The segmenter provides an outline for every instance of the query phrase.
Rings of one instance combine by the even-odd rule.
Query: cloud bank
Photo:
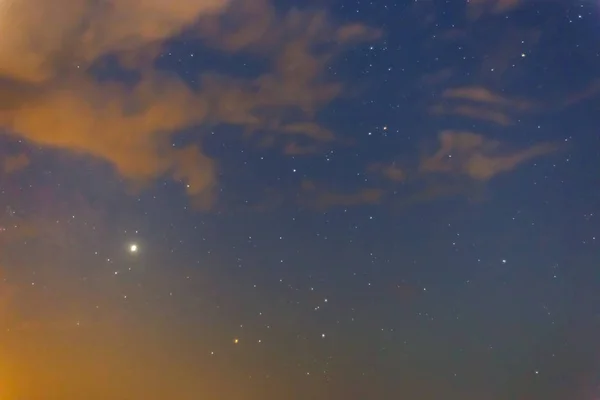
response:
[[[118,173],[135,187],[142,187],[160,177],[168,177],[182,182],[196,206],[209,209],[216,201],[217,162],[202,151],[202,124],[228,124],[240,127],[250,134],[261,133],[263,145],[282,146],[288,154],[310,154],[319,148],[320,144],[335,141],[337,136],[314,120],[318,111],[343,93],[342,84],[325,79],[326,66],[346,45],[377,38],[379,31],[359,24],[335,25],[325,12],[292,10],[283,15],[267,1],[185,0],[173,3],[159,0],[108,0],[93,2],[82,0],[59,0],[50,3],[40,0],[15,0],[1,3],[0,15],[0,131],[32,144],[69,151],[103,160],[113,165]],[[193,88],[177,76],[153,67],[165,41],[183,32],[225,53],[240,53],[258,56],[269,61],[268,70],[253,78],[243,78],[208,72],[198,77],[198,88]],[[135,72],[137,82],[101,81],[90,71],[108,56],[116,57],[122,66]],[[183,148],[173,147],[173,135],[186,128],[197,128],[199,140]]]

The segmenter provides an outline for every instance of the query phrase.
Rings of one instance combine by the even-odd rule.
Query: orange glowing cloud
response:
[[[368,167],[369,171],[381,175],[391,182],[398,183],[409,183],[429,178],[431,174],[444,175],[448,177],[467,177],[473,180],[483,182],[487,181],[499,174],[510,171],[529,160],[556,152],[561,148],[558,144],[545,142],[533,145],[523,149],[517,149],[505,143],[488,138],[483,135],[471,132],[448,130],[438,133],[438,149],[432,154],[426,154],[421,157],[416,166],[400,168],[395,162],[390,164],[380,163],[373,164]]]
[[[480,17],[485,14],[501,14],[512,10],[516,8],[522,4],[522,0],[467,0],[467,13],[469,17],[474,19]]]
[[[347,45],[378,37],[380,32],[359,24],[336,26],[324,12],[293,11],[281,16],[268,1],[240,1],[230,8],[228,0],[185,0],[174,3],[146,0],[107,1],[95,6],[84,0],[59,0],[51,4],[42,0],[19,0],[0,11],[0,131],[33,144],[64,150],[106,161],[123,177],[135,187],[142,187],[159,177],[169,177],[182,183],[197,206],[209,209],[215,202],[218,163],[204,153],[201,144],[203,123],[240,125],[247,133],[287,138],[270,142],[282,145],[288,154],[304,154],[316,151],[321,143],[337,140],[335,134],[314,121],[317,111],[343,93],[342,84],[324,79],[325,66]],[[153,60],[159,53],[164,41],[185,31],[193,32],[208,45],[226,52],[239,52],[258,55],[270,61],[270,69],[254,78],[239,78],[212,73],[200,75],[198,88],[193,89],[176,76],[153,69]],[[88,69],[107,55],[116,55],[123,66],[139,74],[137,83],[98,82]],[[173,135],[185,128],[197,128],[197,143],[180,149],[172,146]],[[305,138],[313,143],[301,147],[296,144],[296,138]],[[316,45],[326,45],[325,50],[316,54],[313,50]]]
[[[564,102],[564,106],[570,106],[578,104],[596,98],[600,95],[600,79],[596,78],[585,87],[568,96]]]
[[[2,34],[0,41],[0,75],[12,77],[21,80],[37,82],[44,81],[68,72],[77,65],[83,66],[88,65],[104,55],[115,52],[120,53],[134,52],[167,39],[176,34],[203,15],[215,15],[224,11],[229,4],[229,0],[185,0],[174,2],[167,2],[152,0],[112,0],[92,5],[87,0],[57,0],[50,3],[40,0],[18,0],[3,3],[0,19]]]
[[[384,198],[386,191],[378,188],[368,188],[362,189],[356,192],[350,192],[346,193],[334,191],[317,185],[313,181],[306,180],[302,182],[302,191],[304,195],[300,201],[305,205],[319,209],[326,209],[332,207],[347,207],[380,204]]]
[[[381,203],[386,191],[376,188],[366,188],[357,192],[349,193],[339,193],[327,191],[319,194],[317,201],[317,208],[328,208],[334,206],[344,206],[348,207],[366,205],[375,205]]]
[[[506,126],[513,124],[512,118],[503,111],[491,110],[484,107],[472,105],[434,105],[429,110],[432,115],[455,115],[468,118],[491,122],[501,125]]]
[[[434,115],[456,115],[472,119],[476,119],[486,121],[505,126],[513,124],[513,119],[512,114],[516,112],[522,112],[534,110],[534,104],[528,101],[516,98],[510,98],[493,92],[485,87],[477,86],[467,86],[447,89],[442,92],[442,98],[445,102],[434,105],[429,108],[429,112]]]
[[[413,163],[407,160],[401,167],[399,163],[374,163],[367,167],[367,171],[384,178],[384,182],[379,187],[373,186],[356,190],[348,193],[332,191],[311,181],[304,181],[302,185],[303,199],[306,204],[320,209],[341,206],[376,205],[392,201],[394,207],[400,209],[420,203],[432,201],[437,198],[464,195],[474,199],[480,199],[484,184],[500,174],[510,172],[526,162],[558,151],[561,147],[555,143],[542,143],[519,149],[499,141],[487,138],[483,135],[470,132],[444,130],[438,136],[438,150],[430,154],[425,154]]]
[[[3,172],[7,174],[11,174],[15,172],[19,171],[27,167],[30,163],[30,158],[25,154],[21,153],[16,155],[10,155],[4,158],[2,168]]]
[[[385,177],[391,181],[396,182],[402,182],[406,180],[408,176],[407,172],[405,169],[398,166],[394,163],[391,164],[377,163],[369,166],[368,169],[371,172],[376,172],[380,173]]]
[[[471,132],[444,131],[439,134],[439,149],[434,154],[425,157],[420,161],[419,169],[421,173],[432,173],[465,176],[478,181],[486,181],[501,173],[507,172],[514,169],[519,165],[531,159],[554,152],[559,149],[555,144],[545,143],[534,145],[525,149],[515,150],[506,149],[506,146],[499,142]]]
[[[519,149],[502,142],[488,138],[480,134],[469,132],[446,130],[438,134],[438,149],[432,153],[423,154],[418,161],[412,165],[407,161],[402,168],[395,163],[376,163],[368,167],[368,171],[384,178],[388,183],[386,193],[381,193],[379,198],[392,198],[386,194],[394,193],[394,206],[400,209],[420,203],[428,202],[440,197],[468,196],[472,200],[481,199],[485,183],[497,176],[511,171],[530,160],[551,154],[561,149],[558,144],[545,142]],[[337,198],[329,196],[330,203]]]
[[[444,98],[455,99],[459,99],[479,103],[499,105],[522,110],[528,110],[532,108],[532,104],[530,102],[518,99],[509,98],[495,93],[484,87],[478,86],[469,86],[467,87],[458,87],[445,90],[442,95]]]

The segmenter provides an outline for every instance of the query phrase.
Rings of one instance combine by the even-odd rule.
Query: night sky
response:
[[[598,400],[600,393],[600,5],[596,0],[551,1],[505,0],[352,0],[0,0],[0,400]]]

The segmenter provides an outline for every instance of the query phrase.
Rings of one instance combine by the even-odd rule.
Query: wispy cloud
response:
[[[524,149],[512,149],[498,141],[485,138],[481,135],[469,132],[451,131],[442,131],[439,136],[439,148],[434,154],[426,156],[420,161],[419,169],[420,173],[433,173],[460,176],[465,176],[478,181],[487,181],[498,175],[512,170],[528,160],[554,152],[558,149],[557,145],[549,143],[538,144]]]
[[[523,0],[467,0],[467,14],[471,19],[476,19],[487,14],[501,14],[512,10],[520,6],[523,2]]]
[[[318,185],[311,181],[306,180],[302,182],[302,195],[300,198],[301,204],[319,209],[326,209],[332,207],[349,207],[380,204],[386,194],[385,190],[378,188],[366,188],[352,192],[341,192],[332,190]]]
[[[456,115],[464,117],[486,121],[505,126],[515,123],[512,114],[525,112],[533,110],[535,107],[532,102],[516,98],[510,98],[493,92],[485,87],[477,86],[460,87],[448,88],[441,93],[442,102],[431,106],[428,111],[435,115]]]
[[[389,163],[374,163],[367,168],[370,173],[383,178],[388,183],[378,184],[374,181],[370,186],[348,193],[331,191],[310,181],[303,182],[304,194],[309,194],[312,200],[309,204],[322,208],[358,205],[370,205],[392,203],[394,207],[402,208],[424,202],[428,202],[440,197],[461,195],[480,198],[483,185],[497,176],[512,171],[526,162],[558,151],[561,147],[555,143],[546,142],[523,148],[516,148],[506,143],[487,138],[483,135],[469,132],[447,130],[439,133],[437,151],[423,154],[415,163],[409,160]]]
[[[591,100],[600,96],[600,79],[595,79],[582,89],[576,91],[568,96],[564,103],[564,106],[570,106],[578,104],[586,101]]]
[[[528,101],[517,99],[512,99],[493,92],[486,88],[479,86],[468,86],[466,87],[459,87],[447,89],[442,93],[442,97],[450,99],[455,99],[488,104],[503,106],[520,110],[529,110],[534,106]]]
[[[394,163],[389,164],[381,163],[376,163],[369,166],[368,169],[370,172],[374,172],[382,174],[386,178],[394,182],[401,182],[405,181],[408,177],[408,173],[406,169],[399,166]]]
[[[119,174],[137,187],[165,175],[183,183],[197,207],[208,208],[215,204],[218,163],[205,154],[200,143],[183,148],[174,148],[171,144],[173,135],[182,130],[208,123],[238,125],[248,133],[287,137],[283,144],[287,152],[300,153],[293,143],[296,136],[318,143],[334,141],[336,135],[315,121],[316,112],[344,92],[342,83],[328,81],[324,75],[326,65],[348,45],[379,37],[378,31],[360,24],[336,25],[325,12],[293,10],[282,15],[267,1],[238,1],[233,8],[228,0],[187,0],[174,3],[139,0],[104,2],[102,6],[82,0],[60,0],[50,3],[39,0],[23,0],[4,10],[0,15],[0,88],[0,129],[33,144],[61,149],[100,159],[112,164]],[[192,88],[175,76],[153,68],[153,59],[160,54],[164,41],[185,31],[201,39],[208,45],[227,53],[257,54],[270,60],[269,69],[251,79],[206,72],[198,78],[198,88]],[[116,56],[122,66],[137,73],[136,85],[116,81],[99,83],[89,69],[108,55]],[[324,51],[314,52],[318,44]]]

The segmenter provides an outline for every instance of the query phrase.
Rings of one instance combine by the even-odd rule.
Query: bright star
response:
[[[131,244],[129,248],[129,251],[132,253],[137,253],[138,249],[138,248],[137,244]]]

